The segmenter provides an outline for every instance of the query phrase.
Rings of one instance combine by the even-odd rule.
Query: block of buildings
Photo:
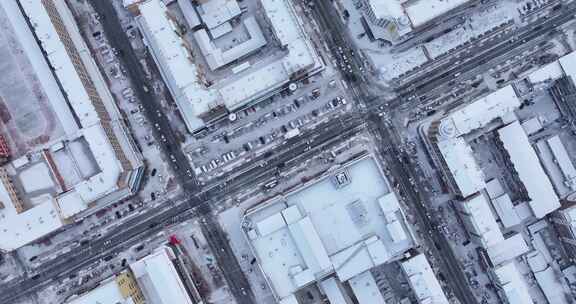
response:
[[[267,97],[286,86],[292,81],[321,70],[323,65],[302,25],[302,21],[296,12],[292,0],[269,0],[260,2],[263,16],[271,26],[273,37],[279,45],[282,56],[263,59],[249,56],[269,44],[255,16],[244,16],[235,0],[213,0],[190,3],[179,2],[187,23],[191,28],[193,40],[189,41],[183,35],[177,20],[161,0],[146,0],[133,5],[138,5],[138,15],[137,20],[151,53],[190,132],[198,131],[211,121],[236,110],[249,103],[254,103]],[[240,20],[239,24],[246,32],[249,38],[225,49],[219,47],[215,42],[233,31],[232,20]],[[208,79],[207,72],[232,67],[233,74],[221,81]],[[198,46],[199,52],[192,53],[193,48],[192,43]]]
[[[336,293],[340,291],[337,284],[346,284],[352,289],[353,294],[341,297],[353,297],[361,303],[375,303],[371,295],[379,292],[376,286],[370,284],[374,279],[369,270],[379,265],[400,259],[406,251],[414,245],[398,201],[373,158],[367,157],[347,165],[335,172],[249,210],[245,216],[245,232],[256,258],[279,303],[292,303],[298,290],[310,284],[318,283]],[[373,293],[359,287],[364,283],[373,287]],[[338,282],[324,282],[331,277]]]
[[[470,147],[464,137],[471,132],[485,127],[490,123],[496,120],[501,120],[520,106],[520,102],[511,86],[507,86],[499,90],[451,112],[441,119],[432,123],[428,131],[428,135],[437,160],[448,179],[448,183],[454,192],[465,198],[486,187],[484,176],[473,155]]]
[[[2,39],[14,41],[12,49],[5,50],[5,60],[11,63],[3,65],[5,75],[14,75],[11,83],[1,83],[0,90],[10,90],[10,95],[2,100],[4,107],[14,119],[7,122],[10,135],[5,137],[12,149],[13,160],[2,168],[0,191],[2,203],[0,207],[0,250],[10,251],[53,232],[67,224],[101,207],[133,195],[138,189],[143,172],[143,163],[138,150],[118,110],[110,91],[81,35],[67,4],[62,0],[35,1],[31,0],[7,0],[0,3],[0,15],[8,29],[2,33]],[[28,82],[32,85],[18,85]]]

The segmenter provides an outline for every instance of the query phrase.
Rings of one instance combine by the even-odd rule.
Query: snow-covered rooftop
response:
[[[1,1],[1,6],[8,16],[14,28],[18,28],[20,41],[25,47],[25,52],[37,72],[43,76],[52,67],[68,100],[63,99],[63,94],[54,92],[48,95],[50,105],[62,121],[62,125],[68,128],[62,141],[70,142],[82,137],[87,143],[91,155],[87,157],[73,157],[78,167],[87,167],[82,162],[94,158],[97,164],[97,172],[89,177],[74,184],[62,194],[62,190],[56,190],[58,194],[46,193],[34,198],[35,204],[25,207],[23,212],[13,213],[8,218],[9,207],[0,211],[8,220],[0,221],[0,225],[6,225],[0,232],[2,242],[0,248],[4,250],[12,250],[37,239],[63,226],[66,220],[88,208],[89,204],[117,190],[117,183],[122,167],[117,158],[117,152],[112,145],[108,134],[104,130],[103,124],[113,124],[109,121],[117,118],[119,113],[107,87],[81,36],[70,11],[63,0],[49,1],[56,13],[66,27],[58,32],[48,14],[46,6],[41,1],[21,0],[22,12],[14,0]],[[35,185],[42,184],[47,177],[49,166],[51,175],[61,186],[51,161],[50,148],[41,152],[35,151],[42,155],[46,165],[27,169],[19,177],[25,189]],[[81,62],[75,66],[69,54],[74,53]],[[40,45],[33,39],[32,30],[38,38]],[[52,148],[63,143],[51,141]],[[25,16],[29,19],[32,29],[27,26]],[[71,44],[64,44],[61,39],[71,40]],[[79,73],[85,74],[89,79],[81,79]],[[80,125],[76,125],[73,113],[77,117]],[[47,77],[43,82],[49,84],[51,78]],[[114,141],[122,142],[123,138],[116,137]],[[40,46],[47,55],[45,59]],[[87,153],[81,149],[77,153]],[[103,117],[107,118],[106,122],[102,122]],[[61,34],[69,37],[61,38]],[[96,90],[89,94],[88,90]],[[53,82],[54,89],[58,86]],[[53,182],[51,187],[56,188]],[[47,57],[50,67],[46,62]]]
[[[412,1],[405,1],[404,9],[411,22],[414,27],[418,27],[470,1],[471,0],[416,0]]]
[[[209,0],[205,1],[202,1],[198,9],[199,9],[201,18],[208,28],[211,29],[215,28],[219,26],[241,14],[241,9],[236,0]]]
[[[559,136],[556,135],[546,140],[546,141],[551,151],[556,163],[560,169],[564,178],[566,184],[574,189],[576,182],[576,169],[572,161],[569,156],[567,151]]]
[[[534,214],[537,218],[541,218],[560,207],[559,199],[553,187],[549,178],[544,170],[534,149],[531,145],[527,136],[519,122],[516,121],[498,130],[499,136],[509,156],[520,179],[524,185],[530,199],[529,204]]]
[[[178,34],[178,30],[174,22],[170,19],[168,10],[161,0],[149,0],[139,4],[140,15],[137,19],[139,24],[143,29],[143,33],[166,82],[179,108],[189,130],[195,130],[203,125],[203,121],[196,116],[209,110],[211,106],[215,106],[219,98],[217,92],[207,89],[201,81],[201,76],[183,40]]]
[[[193,33],[196,42],[197,42],[203,55],[211,69],[214,70],[219,68],[243,57],[265,46],[267,42],[256,20],[252,15],[243,20],[243,24],[250,38],[249,39],[226,50],[222,50],[215,45],[208,33],[205,29],[201,29]]]
[[[401,266],[409,281],[411,287],[416,295],[418,302],[421,303],[447,304],[449,303],[427,259],[424,254],[419,254],[401,262]]]
[[[335,272],[341,281],[346,281],[371,268],[396,258],[412,246],[412,240],[407,229],[397,200],[390,190],[373,158],[365,158],[348,166],[334,175],[328,176],[285,195],[245,215],[254,225],[247,233],[256,256],[275,293],[279,299],[288,297],[299,288],[314,281],[316,277]],[[343,186],[337,186],[336,175],[351,182]],[[405,230],[401,234],[396,229]]]
[[[245,73],[221,86],[214,84],[208,89],[202,81],[203,76],[188,51],[184,40],[180,37],[165,5],[159,0],[148,0],[140,4],[140,17],[137,19],[152,53],[190,131],[203,127],[204,123],[198,116],[219,105],[225,105],[229,110],[233,110],[280,87],[289,82],[293,74],[313,67],[320,66],[321,62],[310,42],[308,36],[301,27],[301,22],[289,0],[269,0],[261,2],[264,13],[272,23],[272,29],[280,43],[288,52],[280,59],[257,69]],[[194,34],[210,66],[216,68],[243,56],[262,46],[266,42],[254,19],[247,18],[245,24],[253,38],[247,43],[221,53],[212,45],[206,32],[201,30]],[[220,3],[213,0],[208,2]]]
[[[438,129],[437,137],[438,141],[436,144],[462,196],[466,197],[484,188],[485,188],[484,176],[475,159],[471,148],[466,141],[463,136],[477,129],[484,127],[497,118],[501,118],[510,113],[520,106],[520,102],[511,86],[507,86],[471,103],[457,109],[449,114],[441,120]]]
[[[348,282],[359,304],[386,304],[385,300],[374,277],[370,271],[366,271],[353,277]]]
[[[437,141],[437,146],[442,154],[442,156],[463,198],[475,193],[485,188],[484,175],[477,163],[474,157],[472,149],[464,139],[460,137],[452,139]]]
[[[571,77],[574,82],[576,82],[576,52],[572,52],[560,58],[558,61],[561,65],[562,69],[566,75]]]
[[[493,269],[493,271],[504,295],[510,304],[533,304],[533,301],[530,295],[526,281],[520,272],[515,262],[511,262]]]
[[[440,130],[440,135],[444,137],[456,137],[464,135],[472,131],[485,126],[492,121],[502,117],[518,108],[521,103],[511,85],[508,85],[488,95],[462,107],[450,113],[446,118],[442,119]]]
[[[166,247],[162,247],[151,254],[129,265],[145,297],[150,303],[165,304],[170,304],[174,303],[183,304],[194,304],[187,291],[185,286],[180,277],[172,261],[175,258],[171,248]]]
[[[458,203],[458,207],[461,211],[461,216],[468,229],[476,236],[477,236],[482,244],[486,248],[500,243],[505,239],[495,219],[486,196],[480,193],[465,201]]]
[[[80,296],[74,298],[66,302],[66,304],[97,304],[101,303],[128,304],[133,304],[134,302],[131,297],[124,297],[115,279],[116,278],[112,278],[107,280],[94,289]]]

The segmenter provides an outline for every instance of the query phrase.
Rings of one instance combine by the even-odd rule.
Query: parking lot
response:
[[[262,154],[281,144],[287,139],[298,136],[302,131],[313,128],[318,122],[350,109],[351,105],[339,79],[335,77],[327,77],[323,75],[319,75],[298,83],[296,88],[287,89],[256,105],[248,107],[230,115],[226,120],[219,122],[197,137],[193,142],[183,148],[198,178],[205,181],[223,174],[233,169],[244,162],[249,162],[252,157]]]

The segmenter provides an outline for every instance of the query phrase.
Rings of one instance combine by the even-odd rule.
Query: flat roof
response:
[[[500,243],[505,239],[495,219],[486,196],[480,193],[465,201],[457,203],[459,208],[460,208],[464,211],[462,216],[464,221],[472,232],[480,238],[484,247],[486,248]]]
[[[177,34],[178,30],[169,17],[169,11],[161,0],[148,0],[139,4],[140,17],[137,18],[139,25],[143,27],[143,33],[147,42],[150,46],[164,78],[177,104],[189,130],[194,130],[205,125],[197,115],[206,112],[218,103],[219,97],[216,91],[207,89],[201,82],[199,72],[185,45],[184,40]]]
[[[559,58],[558,62],[559,62],[562,68],[562,69],[566,75],[571,77],[574,82],[576,83],[576,51],[575,53],[574,51],[570,53],[560,58]]]
[[[553,187],[549,178],[545,172],[535,151],[531,145],[527,136],[519,122],[516,121],[498,130],[499,136],[521,181],[524,185],[530,199],[530,206],[534,214],[537,218],[541,218],[560,207],[559,199]]]
[[[532,304],[534,303],[529,293],[529,290],[526,282],[515,263],[516,262],[510,262],[501,266],[494,268],[493,271],[504,294],[510,304]]]
[[[470,1],[471,0],[416,0],[412,1],[406,1],[404,5],[404,9],[406,13],[410,19],[414,27],[418,27]]]
[[[448,300],[445,295],[438,280],[435,275],[425,255],[421,253],[401,262],[401,266],[408,279],[411,287],[414,292],[419,303],[449,304]]]
[[[517,213],[515,208],[508,194],[503,194],[499,196],[491,199],[495,210],[502,223],[505,228],[509,228],[521,223],[521,220]]]
[[[230,48],[225,50],[218,48],[214,43],[208,33],[204,28],[192,33],[203,55],[211,69],[214,70],[219,68],[243,57],[265,46],[267,42],[256,20],[253,16],[249,16],[242,21],[243,24],[250,38],[249,39]]]
[[[102,303],[127,304],[133,304],[134,302],[130,297],[124,298],[116,281],[114,277],[113,277],[101,283],[98,287],[86,293],[72,299],[66,302],[66,304],[98,304]]]
[[[255,225],[247,233],[255,254],[277,297],[281,299],[289,296],[310,279],[314,281],[314,275],[336,273],[341,281],[347,280],[366,270],[400,256],[414,244],[407,231],[405,239],[394,240],[387,224],[393,221],[399,221],[403,229],[407,230],[403,217],[396,200],[392,199],[390,189],[374,158],[367,157],[346,166],[339,170],[321,178],[247,213],[246,218]],[[341,186],[337,186],[335,175],[345,175],[351,183]],[[381,208],[386,202],[390,202],[396,206]]]
[[[404,11],[402,4],[403,1],[399,0],[391,0],[387,1],[375,0],[369,0],[368,3],[372,12],[373,12],[376,18],[381,19],[386,19],[390,18],[399,19],[407,17]]]
[[[444,160],[462,196],[465,197],[469,196],[477,192],[486,187],[484,174],[477,163],[472,150],[464,138],[459,137],[445,140],[439,140],[436,144],[441,153]]]
[[[370,271],[366,271],[353,277],[348,282],[359,304],[387,304],[378,286],[374,277]]]
[[[490,94],[462,107],[450,113],[447,117],[442,119],[439,134],[443,137],[458,137],[469,133],[472,131],[483,127],[497,118],[501,118],[517,109],[521,103],[511,85],[508,85]]]
[[[289,82],[294,73],[302,72],[313,67],[321,67],[321,62],[301,25],[302,23],[289,0],[269,0],[261,2],[264,13],[271,22],[272,29],[283,48],[288,51],[283,57],[278,60],[254,70],[239,74],[232,80],[221,85],[216,84],[208,89],[202,82],[202,73],[198,70],[186,48],[183,40],[177,33],[177,29],[168,16],[169,12],[163,3],[159,0],[148,0],[140,4],[140,16],[137,20],[139,24],[163,76],[177,104],[189,130],[193,131],[204,126],[204,122],[198,116],[219,105],[224,105],[230,110],[234,110],[250,101],[263,96]],[[232,58],[240,57],[252,48],[257,47],[264,42],[256,30],[251,33],[257,39],[233,51],[221,62],[214,61],[212,65],[217,66],[223,62],[227,62]],[[200,42],[204,45],[206,55],[212,52],[206,47],[208,43],[207,36],[199,33]],[[254,31],[256,22],[248,21],[247,25]],[[213,60],[208,56],[207,61]]]
[[[77,191],[80,197],[87,203],[95,200],[117,189],[116,183],[120,175],[121,169],[118,159],[107,133],[105,132],[98,114],[101,110],[96,108],[79,75],[44,6],[39,1],[27,0],[20,0],[27,16],[31,19],[35,32],[48,56],[50,62],[67,95],[75,97],[69,99],[72,109],[78,118],[82,127],[79,132],[86,140],[91,152],[96,160],[100,170],[98,174],[75,185],[73,191]],[[117,109],[108,89],[102,86],[103,79],[96,67],[90,53],[81,36],[71,13],[63,1],[53,1],[66,25],[66,29],[73,40],[74,46],[79,53],[83,63],[109,115],[113,118],[117,113]],[[79,210],[76,206],[72,212],[64,211],[68,214],[75,214]],[[68,111],[63,106],[59,111]],[[66,204],[59,207],[64,209]]]
[[[182,304],[195,304],[189,296],[185,286],[172,262],[174,258],[174,254],[170,248],[166,247],[161,247],[149,255],[131,264],[130,267],[144,294],[148,301],[159,304],[171,304],[175,303]]]
[[[199,7],[201,18],[208,28],[211,29],[221,25],[224,23],[241,14],[241,10],[239,5],[236,0],[205,0],[207,1],[202,1]]]
[[[512,236],[502,241],[495,245],[486,248],[491,261],[492,261],[493,265],[499,265],[512,260],[528,252],[530,249],[528,246],[521,233],[517,233]]]
[[[463,197],[466,197],[486,187],[483,174],[475,159],[471,148],[463,137],[465,135],[477,129],[484,127],[497,118],[502,118],[512,112],[520,106],[520,101],[511,85],[509,85],[471,103],[456,109],[440,120],[439,124],[436,144],[457,186]]]
[[[546,140],[546,141],[550,149],[557,164],[561,171],[564,178],[568,185],[572,186],[576,178],[576,169],[568,154],[565,147],[560,138],[559,135],[556,135]]]

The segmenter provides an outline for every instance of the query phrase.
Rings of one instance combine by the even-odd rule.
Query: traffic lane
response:
[[[154,128],[154,134],[157,141],[162,143],[161,148],[167,156],[173,155],[176,160],[175,162],[170,161],[172,168],[180,182],[190,191],[198,191],[198,183],[192,182],[195,178],[185,156],[178,148],[179,144],[167,118],[162,112],[160,105],[155,100],[146,80],[138,58],[133,49],[126,34],[122,28],[121,23],[111,2],[109,1],[91,0],[90,3],[98,14],[103,17],[100,21],[111,46],[115,47],[121,55],[119,58],[128,74],[130,80],[133,84],[134,90],[145,110],[144,113],[153,124]]]
[[[574,18],[574,13],[565,11],[554,16],[541,19],[539,23],[532,24],[524,28],[521,33],[513,32],[497,41],[495,41],[490,45],[482,46],[482,52],[475,52],[476,55],[471,59],[465,61],[460,64],[455,64],[466,58],[455,58],[446,64],[430,71],[418,78],[408,83],[404,84],[397,89],[399,92],[403,92],[416,89],[424,89],[426,84],[455,75],[459,72],[463,70],[463,66],[480,66],[485,63],[488,58],[495,58],[495,54],[503,54],[530,40],[534,39],[548,32],[553,31],[558,24],[563,24]],[[430,73],[436,76],[430,77]],[[511,38],[514,41],[511,43]],[[443,70],[447,71],[441,72]]]
[[[422,227],[427,227],[431,238],[432,243],[427,247],[436,252],[435,257],[439,258],[442,268],[451,274],[447,278],[455,278],[448,281],[458,298],[466,303],[477,303],[476,299],[473,295],[464,275],[458,265],[454,262],[459,260],[455,256],[443,234],[431,222],[426,213],[426,206],[429,205],[428,197],[419,195],[419,193],[425,193],[418,182],[413,187],[409,180],[415,180],[416,174],[411,164],[405,161],[399,161],[399,159],[408,159],[408,157],[402,157],[403,153],[399,152],[396,147],[398,146],[399,136],[392,125],[385,125],[377,115],[370,115],[368,119],[373,124],[372,129],[378,132],[383,156],[397,181],[400,188],[401,192],[407,199],[406,203],[412,203],[418,219]],[[418,192],[414,192],[414,187],[418,188]],[[394,138],[391,133],[394,133]]]
[[[46,287],[55,278],[62,279],[96,262],[108,254],[118,251],[123,248],[127,248],[139,242],[144,238],[160,231],[168,223],[173,223],[176,216],[179,220],[183,220],[182,214],[193,216],[198,213],[205,214],[209,213],[211,204],[215,203],[236,191],[249,186],[251,183],[264,181],[270,174],[274,177],[274,172],[269,168],[288,161],[296,157],[309,157],[325,146],[347,138],[359,131],[358,126],[348,125],[346,121],[353,121],[351,116],[340,120],[334,120],[334,125],[322,133],[311,132],[314,138],[304,137],[299,140],[294,139],[289,143],[296,146],[292,150],[288,149],[274,159],[267,168],[256,168],[248,172],[235,182],[228,184],[226,193],[217,187],[213,188],[209,192],[205,192],[192,196],[184,203],[173,205],[166,204],[166,209],[159,213],[157,209],[151,210],[138,216],[121,226],[116,228],[102,238],[93,241],[88,248],[81,248],[59,256],[57,260],[41,266],[37,272],[42,274],[35,279],[29,278],[14,284],[2,286],[0,297],[1,303],[8,303]],[[313,142],[318,147],[309,148]],[[348,135],[337,125],[348,131]],[[110,240],[110,245],[103,245]],[[357,123],[359,118],[354,118]],[[86,259],[86,255],[91,257]]]

